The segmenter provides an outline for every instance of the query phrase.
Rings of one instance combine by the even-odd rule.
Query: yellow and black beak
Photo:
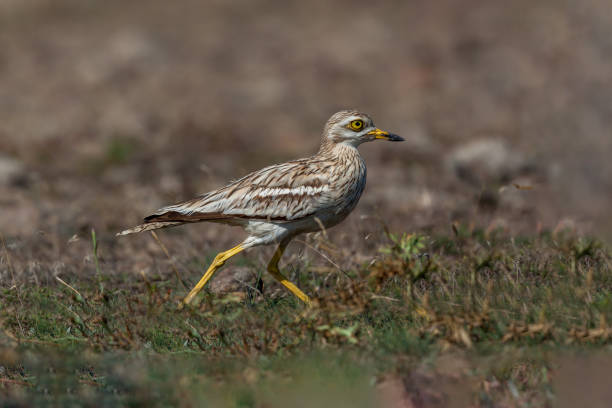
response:
[[[403,141],[405,140],[401,137],[395,134],[387,132],[377,128],[367,133],[368,135],[372,135],[377,139],[381,139],[389,141]]]

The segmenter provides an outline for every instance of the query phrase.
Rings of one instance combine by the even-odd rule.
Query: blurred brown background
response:
[[[151,263],[150,253],[134,260],[138,248],[156,249],[147,236],[115,240],[112,233],[133,225],[155,208],[205,192],[262,166],[315,153],[323,124],[334,111],[351,106],[373,115],[378,126],[406,137],[405,144],[372,143],[360,147],[368,165],[368,187],[354,215],[334,232],[338,245],[365,244],[370,233],[380,230],[378,216],[396,231],[449,232],[453,221],[484,228],[500,227],[513,234],[536,234],[539,230],[566,227],[589,233],[610,231],[609,209],[612,198],[612,13],[608,0],[566,1],[395,1],[375,5],[369,1],[149,1],[1,0],[0,5],[0,231],[23,262],[22,270],[72,268],[70,260],[87,252],[89,230],[94,227],[105,244],[106,261],[132,259],[137,268]],[[239,240],[238,231],[215,225],[201,225],[168,232],[174,239],[165,239],[176,255],[224,249]],[[366,253],[373,256],[377,242]]]

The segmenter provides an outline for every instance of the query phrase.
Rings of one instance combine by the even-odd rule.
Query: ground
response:
[[[460,406],[575,406],[587,397],[592,407],[610,399],[604,378],[609,377],[612,311],[611,238],[612,165],[611,24],[607,1],[560,2],[418,1],[373,5],[368,2],[213,2],[7,0],[0,4],[0,354],[0,397],[3,405],[26,406],[57,403],[78,405],[283,406],[378,406],[401,407]],[[117,238],[113,235],[160,207],[205,192],[263,166],[316,153],[323,123],[336,110],[355,107],[371,115],[378,126],[407,138],[403,144],[376,142],[361,146],[368,168],[368,186],[355,212],[340,226],[294,240],[280,266],[316,303],[307,309],[264,273],[273,248],[257,248],[228,262],[194,306],[178,311],[177,305],[218,251],[229,249],[244,238],[241,230],[208,223],[158,232],[159,242],[149,234]]]

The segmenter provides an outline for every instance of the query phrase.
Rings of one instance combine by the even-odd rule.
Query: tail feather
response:
[[[123,231],[116,234],[116,236],[121,236],[131,234],[138,233],[151,230],[176,226],[184,224],[183,222],[175,221],[166,221],[164,222],[152,222],[141,224],[132,228]]]
[[[150,215],[144,219],[144,223],[116,234],[117,236],[121,236],[146,231],[176,226],[184,224],[205,221],[216,221],[228,219],[229,217],[223,214],[215,213],[206,213],[184,214],[174,211],[169,211],[163,213]]]
[[[174,211],[167,211],[162,213],[158,213],[148,216],[144,218],[145,223],[154,222],[163,222],[167,221],[188,223],[186,222],[195,222],[208,221],[221,220],[229,218],[227,215],[219,213],[199,213],[185,214],[180,212]]]

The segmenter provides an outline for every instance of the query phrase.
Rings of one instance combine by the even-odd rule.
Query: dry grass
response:
[[[342,395],[361,381],[366,387],[363,395],[373,399],[378,382],[384,390],[396,378],[403,380],[402,396],[413,402],[422,398],[424,406],[443,406],[454,398],[453,386],[465,390],[467,401],[480,406],[521,403],[551,405],[556,359],[575,350],[607,351],[611,343],[612,297],[611,253],[594,240],[574,237],[569,233],[545,234],[536,239],[508,238],[495,231],[489,234],[458,227],[456,235],[433,238],[415,235],[390,236],[381,248],[382,256],[344,273],[334,268],[310,268],[304,263],[291,273],[314,299],[314,307],[307,308],[266,279],[263,295],[255,289],[255,281],[244,285],[241,290],[224,294],[204,293],[199,304],[179,311],[176,304],[187,292],[176,280],[171,267],[161,276],[142,275],[140,280],[118,274],[79,279],[42,286],[17,285],[5,289],[1,301],[3,338],[3,392],[14,403],[76,398],[69,389],[76,385],[79,397],[123,403],[151,398],[185,406],[196,405],[215,395],[251,406],[264,406],[275,397],[272,384],[279,380],[291,388],[295,382],[311,388],[331,375],[334,391]],[[165,390],[153,397],[142,394],[143,389],[161,387]],[[45,382],[62,384],[52,392],[46,391]],[[320,235],[317,246],[320,252],[329,245]],[[303,370],[315,370],[314,378],[302,379]],[[448,373],[448,355],[459,371]],[[221,383],[228,395],[211,391]],[[254,279],[260,271],[258,266],[252,266]],[[338,361],[339,367],[328,367],[329,361]],[[287,401],[297,394],[287,392]],[[445,386],[433,387],[439,381]]]

